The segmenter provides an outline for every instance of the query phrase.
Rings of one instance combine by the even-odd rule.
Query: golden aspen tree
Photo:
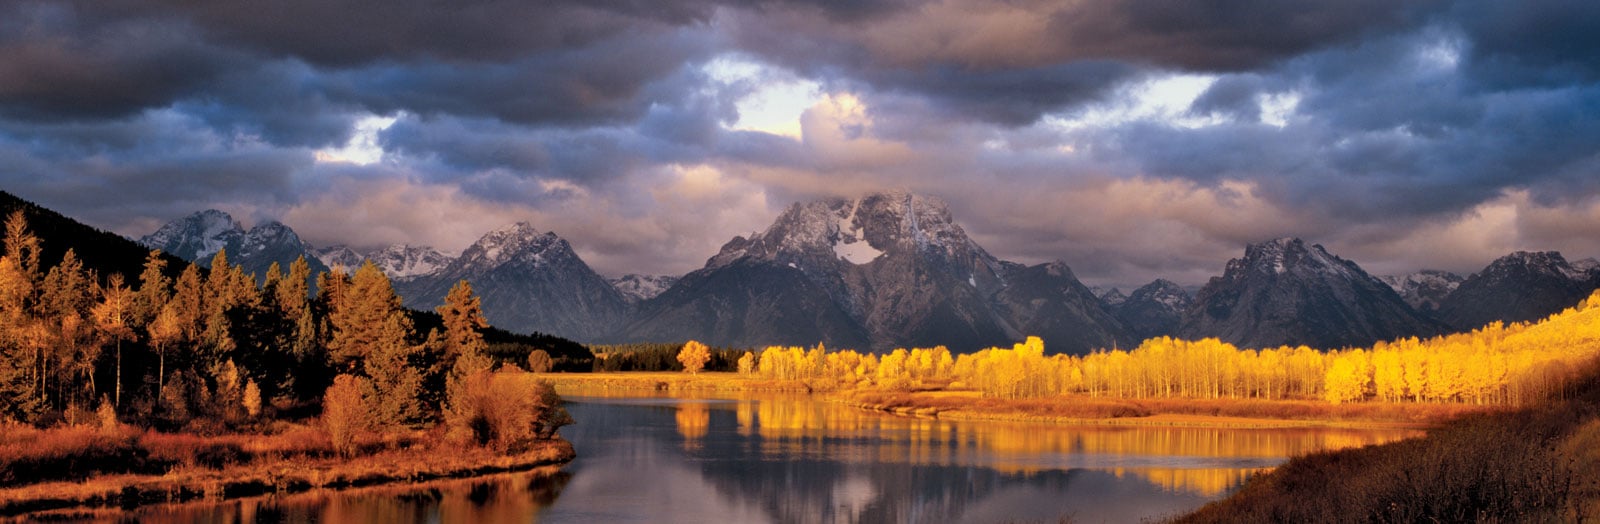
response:
[[[115,378],[113,408],[120,408],[123,387],[122,342],[134,338],[134,333],[129,324],[133,302],[132,294],[123,284],[121,274],[113,274],[100,292],[101,300],[93,308],[93,314],[100,329],[104,336],[115,345]]]
[[[28,301],[33,292],[33,286],[14,257],[4,254],[0,259],[0,421],[22,421],[32,416],[38,410],[37,395],[34,382],[31,378],[33,350],[30,343],[37,322],[28,311]],[[8,246],[13,237],[7,236]]]
[[[705,344],[692,340],[685,344],[678,354],[677,359],[683,366],[685,372],[696,374],[702,369],[710,357],[709,349]]]
[[[739,358],[737,365],[739,374],[748,375],[752,374],[756,371],[755,356],[753,352],[747,351]]]
[[[172,345],[181,339],[182,332],[176,303],[167,303],[147,327],[148,337],[152,350],[158,355],[157,392],[165,387],[165,368],[166,358]]]
[[[1351,351],[1335,356],[1332,363],[1325,372],[1324,397],[1327,401],[1335,404],[1360,400],[1364,393],[1365,376],[1361,372],[1360,351]]]

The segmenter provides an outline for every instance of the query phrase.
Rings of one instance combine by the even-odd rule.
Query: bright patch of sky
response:
[[[1462,44],[1458,39],[1449,37],[1440,37],[1435,42],[1421,47],[1418,52],[1418,58],[1426,65],[1431,65],[1441,70],[1450,71],[1455,70],[1459,64]]]
[[[739,116],[738,120],[727,127],[731,129],[756,131],[797,138],[801,135],[800,117],[804,111],[819,102],[823,97],[822,87],[816,82],[798,77],[787,71],[736,55],[722,55],[704,65],[704,71],[714,79],[727,85],[746,88],[750,91],[735,103]]]
[[[315,157],[318,162],[348,163],[362,165],[372,164],[381,159],[384,152],[378,141],[377,135],[397,121],[399,116],[380,116],[370,114],[356,121],[352,135],[343,147],[335,149],[323,149],[315,151]]]
[[[1196,128],[1222,123],[1222,118],[1212,115],[1192,115],[1187,111],[1193,102],[1219,78],[1215,75],[1178,74],[1157,78],[1130,85],[1111,100],[1069,113],[1045,116],[1045,125],[1065,130],[1075,130],[1113,127],[1138,121],[1154,121],[1177,127]]]
[[[1260,95],[1258,99],[1261,107],[1261,121],[1266,124],[1281,128],[1287,125],[1288,118],[1292,116],[1302,96],[1296,91],[1285,92]]]

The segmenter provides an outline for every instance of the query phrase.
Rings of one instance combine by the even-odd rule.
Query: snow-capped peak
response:
[[[1582,281],[1588,278],[1587,272],[1576,268],[1565,260],[1561,253],[1554,251],[1535,252],[1523,251],[1517,251],[1493,261],[1484,271],[1491,274],[1518,270],[1561,277],[1566,279]]]
[[[1129,300],[1148,301],[1158,303],[1173,311],[1182,311],[1191,303],[1192,297],[1179,285],[1169,280],[1163,279],[1157,279],[1148,284],[1137,289],[1130,295]]]
[[[411,278],[433,273],[448,265],[451,259],[431,247],[402,244],[393,244],[368,256],[392,278]]]
[[[1586,275],[1600,268],[1600,260],[1591,257],[1570,262],[1570,265],[1578,272]]]
[[[153,249],[160,249],[179,257],[204,263],[209,261],[216,253],[242,240],[245,234],[244,228],[226,212],[213,209],[207,209],[167,223],[151,234],[141,238],[140,243]]]
[[[947,206],[942,200],[903,192],[880,192],[853,199],[830,199],[792,204],[766,231],[731,240],[717,256],[708,261],[709,266],[721,266],[748,255],[780,262],[800,260],[839,260],[856,265],[867,264],[886,254],[930,250],[953,260],[964,260],[975,254],[986,260],[985,264],[996,267],[998,263],[970,241],[960,226],[954,223]]]
[[[541,233],[528,222],[518,222],[494,230],[487,233],[464,251],[458,260],[474,265],[489,267],[498,266],[512,262],[519,262],[537,265],[545,261],[547,251],[556,250],[571,251],[565,240],[551,232]]]
[[[1313,273],[1352,277],[1357,276],[1346,261],[1330,254],[1320,245],[1307,246],[1301,239],[1293,237],[1284,237],[1248,246],[1244,258],[1229,262],[1230,268],[1236,264],[1264,273],[1279,274],[1294,271],[1308,271]]]
[[[276,246],[285,246],[293,249],[309,251],[309,246],[299,238],[293,230],[280,222],[273,220],[269,220],[250,229],[245,235],[239,249],[239,255],[243,256],[264,251]]]
[[[1108,305],[1113,306],[1120,305],[1129,299],[1119,288],[1113,287],[1108,290],[1104,290],[1092,289],[1091,292],[1095,294],[1101,301]]]
[[[318,260],[331,269],[342,269],[347,273],[351,272],[362,265],[366,257],[348,246],[341,244],[318,250],[313,252]]]

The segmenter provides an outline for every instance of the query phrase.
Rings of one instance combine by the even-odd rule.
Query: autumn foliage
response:
[[[684,371],[692,374],[697,373],[702,369],[710,358],[710,350],[705,344],[691,340],[685,344],[677,356],[678,361],[683,365]]]
[[[340,269],[313,276],[303,258],[284,269],[274,263],[261,279],[229,263],[227,251],[218,251],[208,268],[187,264],[177,272],[159,252],[151,252],[135,282],[119,274],[100,275],[84,266],[70,249],[57,261],[41,261],[42,239],[29,230],[25,216],[19,212],[7,218],[0,253],[0,422],[38,427],[91,424],[101,419],[159,430],[214,435],[265,432],[282,420],[309,422],[324,431],[336,452],[350,456],[370,441],[396,442],[446,421],[455,404],[469,404],[462,395],[473,387],[471,377],[494,373],[484,333],[489,327],[469,283],[459,282],[438,310],[443,328],[419,334],[387,276],[369,261],[349,275]],[[522,407],[556,405],[554,394],[542,385],[503,380],[496,373],[479,389],[493,395],[473,405],[474,413],[487,413],[499,446],[525,438],[551,438],[560,418],[556,408],[533,412],[536,422],[518,420]]]
[[[866,388],[895,391],[962,386],[979,390],[987,397],[1013,399],[1067,395],[1131,399],[1241,399],[1458,403],[1478,405],[1517,405],[1558,393],[1571,381],[1573,370],[1600,356],[1600,298],[1600,293],[1539,323],[1492,324],[1471,332],[1425,339],[1409,338],[1367,347],[1323,352],[1305,346],[1245,350],[1215,339],[1191,341],[1163,337],[1150,339],[1132,350],[1102,351],[1083,356],[1047,355],[1043,341],[1035,336],[1010,348],[992,348],[953,358],[945,347],[898,349],[882,356],[822,348],[770,347],[753,356],[748,369],[768,379],[802,381],[821,388]]]

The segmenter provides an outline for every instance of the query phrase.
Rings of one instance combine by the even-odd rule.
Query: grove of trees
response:
[[[0,420],[38,425],[90,422],[98,408],[125,422],[162,429],[214,433],[252,429],[273,418],[319,419],[342,451],[360,437],[445,423],[465,440],[510,447],[522,439],[546,436],[567,419],[547,384],[496,374],[482,332],[488,328],[469,283],[460,282],[438,310],[444,326],[419,333],[384,273],[369,261],[351,275],[339,270],[317,275],[313,292],[309,267],[302,258],[285,269],[274,264],[260,280],[228,262],[226,251],[216,253],[208,270],[191,263],[171,278],[166,257],[151,251],[138,278],[130,283],[121,274],[101,275],[82,266],[71,249],[53,266],[40,264],[41,241],[19,211],[6,218],[0,262]]]
[[[1149,339],[1133,350],[1102,351],[1083,356],[1045,355],[1043,340],[1033,336],[1010,348],[992,348],[953,358],[944,347],[895,350],[882,356],[822,348],[770,347],[740,359],[739,371],[779,380],[802,380],[830,387],[904,390],[955,385],[974,388],[993,398],[1025,398],[1077,394],[1096,397],[1230,399],[1320,399],[1332,402],[1436,402],[1514,405],[1533,401],[1561,391],[1579,368],[1600,359],[1600,295],[1599,291],[1584,302],[1537,323],[1491,324],[1475,331],[1426,339],[1409,338],[1368,347],[1323,352],[1304,346],[1245,350],[1215,339],[1189,341],[1165,337]]]

